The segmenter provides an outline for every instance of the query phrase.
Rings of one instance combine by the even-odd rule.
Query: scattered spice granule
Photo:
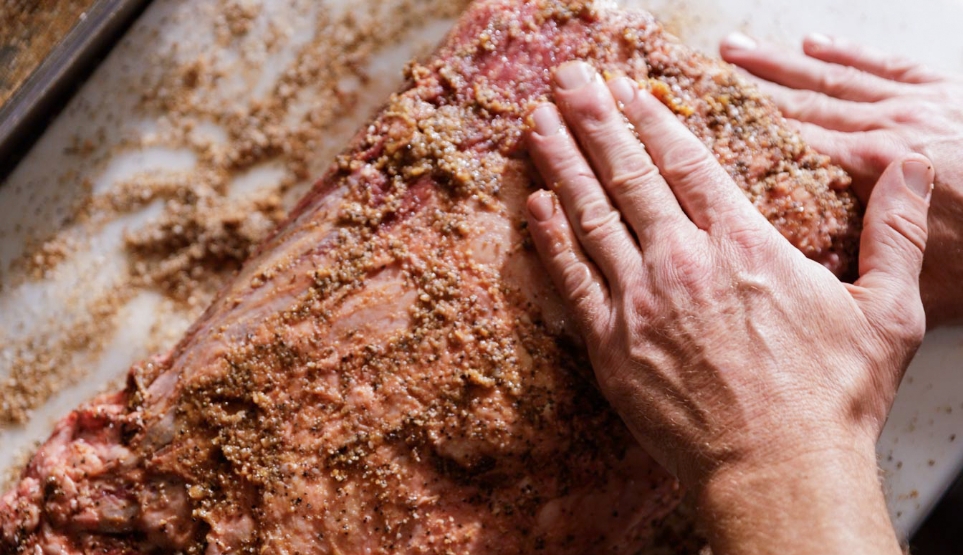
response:
[[[300,48],[265,95],[251,102],[226,102],[217,94],[218,80],[230,72],[262,72],[259,52],[279,49],[290,24],[265,11],[257,0],[213,0],[212,31],[224,48],[242,49],[241,55],[229,63],[204,51],[184,60],[182,47],[159,54],[152,72],[146,73],[135,93],[140,100],[139,115],[162,123],[161,130],[126,139],[109,150],[112,156],[156,146],[190,150],[197,158],[196,168],[186,173],[142,173],[94,194],[91,181],[111,157],[94,166],[90,175],[70,175],[64,186],[83,187],[86,195],[57,234],[33,241],[4,275],[3,291],[10,291],[22,283],[50,278],[63,262],[88,249],[88,240],[109,224],[158,203],[161,212],[146,225],[126,234],[123,243],[126,272],[102,297],[93,296],[78,284],[70,320],[55,319],[21,340],[6,343],[0,365],[8,377],[0,382],[0,424],[25,423],[36,408],[86,375],[85,364],[96,360],[116,331],[116,312],[141,291],[156,291],[168,298],[148,341],[149,348],[163,351],[179,338],[165,322],[196,318],[264,238],[272,231],[324,167],[319,165],[319,145],[332,133],[342,133],[345,144],[353,130],[344,123],[358,118],[358,96],[370,79],[366,69],[373,57],[410,36],[427,22],[456,17],[468,4],[468,0],[359,0],[337,17],[322,6],[315,10],[316,26],[313,37]],[[282,169],[281,179],[248,195],[233,195],[230,184],[248,171],[267,163]],[[226,140],[220,143],[202,138],[197,132],[199,122],[211,123],[226,132]],[[90,139],[75,138],[66,150],[78,156],[88,156],[97,149]],[[267,18],[265,35],[254,34],[259,18]]]

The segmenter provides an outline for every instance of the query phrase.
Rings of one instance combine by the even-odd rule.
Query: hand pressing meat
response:
[[[760,215],[710,153],[662,103],[627,78],[606,82],[588,65],[575,61],[557,69],[555,101],[568,125],[564,127],[554,104],[543,104],[533,112],[535,128],[529,140],[533,157],[551,192],[535,192],[527,202],[533,239],[552,279],[567,302],[584,337],[600,388],[644,447],[695,492],[714,553],[798,553],[901,554],[876,473],[875,445],[905,369],[921,341],[926,326],[917,283],[927,237],[927,214],[934,174],[927,159],[919,155],[906,156],[886,169],[871,195],[864,222],[858,279],[852,286],[841,282],[826,269],[801,255]]]
[[[756,220],[769,222],[797,250],[795,256],[844,276],[854,274],[862,208],[848,189],[851,178],[790,131],[775,106],[725,64],[694,52],[669,36],[649,14],[620,11],[608,3],[571,0],[481,0],[474,2],[436,53],[428,61],[409,65],[407,85],[364,127],[315,187],[171,352],[132,369],[124,391],[97,399],[66,417],[0,502],[0,553],[466,553],[639,554],[653,548],[685,553],[664,523],[682,496],[677,481],[648,456],[591,381],[584,347],[533,248],[525,219],[525,201],[538,177],[522,141],[531,107],[553,96],[550,68],[560,62],[589,59],[597,69],[645,83],[712,152],[754,206]]]
[[[885,54],[844,40],[814,34],[805,40],[802,54],[784,51],[742,35],[732,35],[721,46],[722,57],[759,77],[759,86],[772,96],[786,115],[796,121],[804,137],[820,151],[829,155],[854,176],[856,193],[864,200],[869,197],[873,185],[889,164],[911,152],[921,153],[931,159],[936,171],[936,186],[929,218],[929,240],[921,278],[921,287],[929,327],[963,321],[963,290],[959,285],[963,275],[963,77],[941,73],[914,62]]]

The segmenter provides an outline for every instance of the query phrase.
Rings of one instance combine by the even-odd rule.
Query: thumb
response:
[[[922,315],[919,287],[919,279],[928,232],[927,218],[934,181],[934,170],[930,161],[924,156],[913,154],[891,164],[882,175],[873,190],[866,208],[859,260],[859,279],[855,285],[867,293],[867,297],[857,299],[872,306],[863,306],[885,322],[897,325],[910,317],[915,325]]]

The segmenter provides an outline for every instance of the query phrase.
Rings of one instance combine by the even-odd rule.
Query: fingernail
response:
[[[924,199],[928,199],[933,191],[933,174],[932,165],[918,160],[908,160],[903,163],[902,168],[905,183],[909,188],[920,197]]]
[[[817,46],[821,46],[823,47],[832,45],[833,41],[829,36],[819,33],[812,33],[808,38],[811,43]]]
[[[550,194],[543,190],[532,197],[529,203],[529,209],[535,219],[541,222],[547,221],[554,215],[555,209],[555,204]]]
[[[556,109],[551,105],[547,104],[543,104],[536,109],[532,115],[535,131],[538,135],[547,137],[556,134],[559,130],[561,126],[561,122]]]
[[[555,77],[556,82],[562,89],[571,90],[580,88],[588,84],[597,74],[593,67],[584,62],[577,61],[565,63],[556,70]]]
[[[749,36],[739,32],[735,32],[728,35],[725,40],[725,44],[733,48],[749,50],[757,48],[757,42]]]
[[[623,105],[628,105],[635,99],[637,87],[635,85],[628,77],[620,77],[610,82],[609,86],[615,100]]]

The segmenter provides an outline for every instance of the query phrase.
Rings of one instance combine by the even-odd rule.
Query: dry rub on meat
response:
[[[768,102],[724,64],[695,53],[668,36],[651,16],[578,1],[482,0],[474,3],[430,62],[410,65],[408,88],[392,97],[384,108],[171,353],[133,368],[124,391],[99,398],[65,418],[0,503],[0,552],[11,553],[637,553],[653,547],[663,519],[679,501],[678,485],[644,454],[590,383],[585,357],[567,326],[568,319],[526,239],[522,210],[524,198],[537,186],[521,144],[528,108],[549,93],[550,68],[573,58],[587,59],[609,74],[626,73],[648,84],[712,149],[761,211],[803,252],[843,275],[851,270],[860,222],[846,174],[802,143]]]

